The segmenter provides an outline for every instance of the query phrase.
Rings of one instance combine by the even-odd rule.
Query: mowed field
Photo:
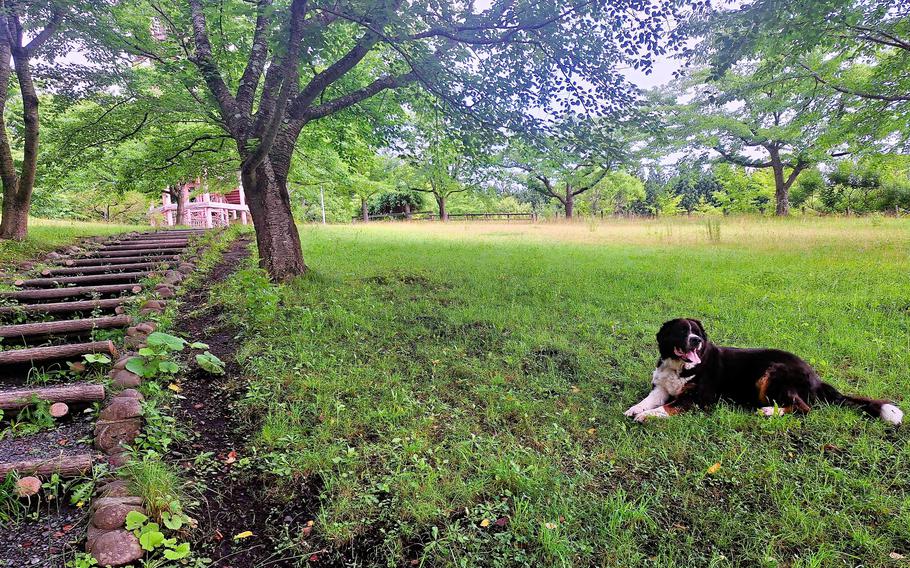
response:
[[[243,335],[240,356],[251,382],[239,409],[253,427],[248,449],[253,473],[266,475],[272,499],[311,501],[315,520],[309,550],[320,549],[321,561],[374,566],[600,566],[893,566],[910,556],[910,427],[895,428],[843,408],[820,405],[806,416],[763,417],[731,405],[638,425],[621,414],[647,392],[656,356],[654,333],[664,320],[682,315],[702,319],[712,340],[723,345],[777,347],[799,353],[842,391],[892,399],[910,409],[910,221],[887,219],[728,219],[560,224],[380,224],[301,228],[310,275],[284,287],[270,287],[252,262],[215,292]]]

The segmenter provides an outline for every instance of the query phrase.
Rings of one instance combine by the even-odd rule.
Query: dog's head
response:
[[[699,364],[708,340],[707,335],[701,322],[695,319],[680,318],[665,322],[657,333],[657,338],[661,359],[674,358],[692,366]]]

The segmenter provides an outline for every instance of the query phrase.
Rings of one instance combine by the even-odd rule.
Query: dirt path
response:
[[[221,318],[221,308],[208,306],[210,287],[228,278],[249,254],[249,240],[237,240],[224,255],[202,287],[185,295],[174,330],[188,339],[208,343],[211,352],[225,362],[225,374],[216,377],[200,370],[191,371],[181,382],[185,399],[181,400],[176,412],[178,422],[192,437],[175,450],[187,475],[204,485],[203,502],[198,516],[199,532],[194,548],[199,554],[210,557],[217,568],[250,568],[266,565],[271,568],[296,565],[293,552],[282,553],[295,539],[292,528],[307,522],[310,507],[303,505],[290,511],[287,504],[273,504],[254,473],[244,467],[242,451],[247,446],[249,425],[238,417],[233,405],[244,395],[246,383],[234,356],[239,346],[235,330]],[[251,530],[253,536],[235,540],[234,536]]]

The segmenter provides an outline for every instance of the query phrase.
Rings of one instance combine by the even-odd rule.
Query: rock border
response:
[[[154,321],[144,321],[127,328],[123,344],[126,350],[114,364],[109,374],[111,381],[110,390],[116,393],[101,411],[95,424],[94,439],[96,448],[104,453],[112,475],[131,459],[126,446],[140,435],[143,423],[141,403],[144,399],[137,389],[143,382],[143,378],[125,368],[138,350],[146,346],[148,336],[159,327]],[[98,488],[90,508],[91,514],[87,530],[85,550],[93,556],[100,566],[124,566],[140,560],[145,553],[134,534],[125,529],[126,515],[133,510],[145,513],[142,497],[131,495],[126,481],[115,479]],[[168,270],[153,290],[152,298],[147,297],[140,306],[139,315],[144,316],[162,315],[167,307],[167,300],[176,297],[176,289],[195,268],[201,256],[209,247],[199,247],[189,251],[187,258],[179,260],[177,270]],[[216,229],[212,232],[217,235],[221,230]]]

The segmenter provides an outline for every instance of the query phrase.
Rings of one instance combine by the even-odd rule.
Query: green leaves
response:
[[[158,523],[150,522],[149,517],[137,511],[130,511],[126,517],[125,528],[133,532],[138,538],[142,549],[148,552],[153,552],[157,549],[163,548],[163,555],[169,560],[177,560],[185,558],[191,553],[190,544],[185,542],[178,544],[176,538],[166,538]],[[181,512],[173,513],[166,511],[161,514],[162,521],[167,528],[175,531],[181,529],[189,518]],[[176,502],[175,509],[180,510],[179,502]]]
[[[147,341],[148,346],[155,349],[159,352],[164,351],[168,351],[177,352],[182,350],[186,346],[187,342],[181,338],[161,332],[153,332],[148,336]]]
[[[109,364],[111,361],[110,357],[104,354],[87,354],[83,356],[85,362],[90,364],[94,363],[101,364]]]
[[[152,378],[164,375],[176,375],[180,370],[180,365],[173,360],[173,356],[182,351],[188,346],[193,349],[206,349],[204,353],[195,355],[195,360],[200,367],[213,374],[224,374],[224,363],[217,357],[208,351],[208,345],[201,342],[194,342],[190,343],[180,337],[160,332],[154,332],[148,336],[146,347],[141,348],[138,352],[139,357],[135,357],[129,360],[126,365],[126,369],[145,378]]]
[[[130,531],[139,529],[148,519],[146,515],[138,511],[130,511],[126,516],[125,528]]]
[[[198,365],[203,369],[213,374],[218,375],[224,374],[224,363],[219,358],[208,351],[206,351],[202,354],[197,354],[195,358]]]
[[[164,550],[164,555],[166,559],[173,560],[177,560],[182,559],[186,557],[190,554],[190,544],[185,542],[175,546],[171,549]]]

